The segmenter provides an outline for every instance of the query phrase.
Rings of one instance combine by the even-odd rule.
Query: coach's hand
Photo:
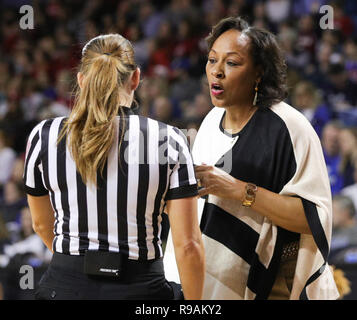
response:
[[[228,199],[233,199],[242,201],[244,194],[244,189],[245,183],[233,177],[224,171],[214,166],[204,165],[196,165],[195,168],[196,178],[198,179],[198,183],[199,187],[203,187],[199,191],[199,196],[201,197],[210,194],[223,198]]]

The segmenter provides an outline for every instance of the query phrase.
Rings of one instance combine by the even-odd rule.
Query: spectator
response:
[[[300,81],[295,87],[292,94],[292,101],[294,106],[303,113],[310,122],[319,136],[321,137],[322,130],[326,123],[330,121],[332,117],[331,111],[326,105],[321,103],[321,96],[320,94],[313,84],[306,81]]]
[[[341,63],[330,64],[327,75],[329,83],[325,89],[325,93],[328,100],[328,103],[336,109],[336,111],[344,111],[349,109],[357,105],[357,84],[353,83],[348,77],[348,75],[344,67]]]
[[[69,107],[73,105],[72,104],[71,87],[73,87],[73,83],[71,81],[73,80],[73,76],[74,75],[69,72],[70,69],[66,69],[59,71],[58,75],[56,79],[55,87],[56,95],[56,101],[59,105],[63,106],[64,111],[64,115],[65,114],[69,112]]]
[[[139,20],[142,25],[142,29],[145,36],[145,37],[149,38],[156,37],[157,35],[158,30],[161,29],[161,25],[164,17],[163,16],[160,12],[156,11],[154,7],[149,1],[145,1],[139,8],[139,17],[138,22]]]
[[[44,97],[37,87],[37,83],[33,81],[29,80],[27,80],[24,85],[24,91],[23,96],[20,100],[21,109],[23,113],[24,117],[24,120],[29,122],[32,121],[37,121],[38,112],[40,108],[44,101]],[[38,51],[36,52],[40,52],[42,51]]]
[[[177,41],[175,44],[173,51],[173,56],[172,67],[176,67],[183,68],[187,70],[191,67],[190,62],[190,57],[193,52],[198,50],[198,40],[197,36],[193,34],[193,30],[191,24],[188,20],[182,20],[178,26],[178,30]]]
[[[341,194],[342,194],[351,198],[351,199],[354,203],[355,208],[357,208],[357,160],[354,160],[354,170],[353,174],[354,182],[353,184],[346,187],[341,190]]]
[[[173,52],[175,44],[174,37],[172,31],[172,24],[166,20],[162,21],[159,27],[158,34],[154,41],[154,47],[150,57],[149,62],[148,75],[161,74],[166,75],[170,75],[171,71],[171,63],[173,56]]]
[[[4,253],[11,259],[18,254],[24,254],[31,253],[35,257],[43,261],[48,261],[48,253],[45,246],[42,241],[38,235],[34,233],[32,226],[31,214],[29,208],[26,206],[21,209],[20,216],[21,233],[20,231],[21,238],[16,242],[10,245],[5,245],[4,249]]]
[[[322,74],[327,74],[329,66],[330,66],[331,62],[331,57],[333,53],[333,45],[327,42],[322,42],[318,47],[316,57],[318,65],[318,69],[321,75]]]
[[[339,172],[339,168],[341,161],[340,149],[339,140],[339,136],[341,128],[341,123],[336,121],[330,121],[324,126],[322,133],[322,139],[321,141],[323,149],[329,177],[331,188],[332,194],[334,195],[340,192],[343,187],[343,177]]]
[[[342,158],[339,170],[344,180],[344,187],[354,184],[354,180],[353,176],[355,168],[354,165],[357,160],[357,128],[353,128],[345,127],[340,131],[339,140],[339,146],[340,144]]]
[[[0,176],[0,199],[1,197],[2,190],[4,186],[8,181],[11,175],[11,173],[16,155],[15,151],[11,148],[9,146],[7,142],[7,137],[4,130],[0,128],[0,161],[1,165]]]
[[[141,115],[147,116],[152,115],[152,107],[155,97],[162,96],[168,96],[168,81],[166,77],[160,76],[155,76],[151,77],[146,77],[142,82],[138,90],[138,99],[140,103],[140,109],[139,111]]]
[[[330,84],[327,76],[329,72],[331,64],[342,63],[342,58],[340,54],[340,49],[341,37],[338,31],[334,30],[327,29],[322,32],[319,39],[316,44],[315,48],[314,60],[317,65],[309,66],[312,70],[308,76],[315,84],[317,86],[323,91],[328,90]],[[325,100],[328,100],[325,95]]]
[[[353,83],[357,83],[357,40],[350,38],[352,39],[347,39],[345,44],[344,47],[344,53],[346,57],[345,62],[345,68],[347,71],[349,80],[353,82]]]
[[[268,20],[266,14],[265,5],[263,1],[257,1],[253,9],[253,13],[254,19],[253,24],[254,26],[263,28],[268,29]]]
[[[209,96],[206,95],[202,93],[200,93],[196,95],[192,104],[188,104],[184,105],[183,110],[184,108],[184,118],[187,120],[197,120],[197,122],[201,123],[205,115],[210,111],[212,106],[210,101]]]
[[[330,259],[333,260],[335,255],[341,250],[346,248],[350,246],[357,246],[357,226],[355,216],[355,209],[354,205],[352,201],[349,197],[341,195],[337,195],[333,197],[333,227],[331,244],[331,248]]]
[[[298,68],[303,68],[307,64],[309,57],[308,53],[301,52],[297,46],[295,45],[297,40],[298,36],[297,32],[288,23],[284,23],[280,25],[280,29],[278,35],[278,39],[281,47],[285,55],[286,61],[289,67]]]
[[[192,101],[197,93],[199,92],[200,88],[200,83],[189,75],[187,71],[183,69],[176,70],[176,72],[177,77],[175,83],[172,84],[171,88],[171,92],[170,94],[171,98],[180,103],[183,101]]]
[[[344,273],[346,278],[349,280],[350,288],[350,292],[345,292],[348,294],[342,298],[345,300],[357,300],[357,255],[356,257],[357,249],[357,234],[356,211],[352,200],[347,196],[339,195],[334,197],[333,202],[333,226],[331,244],[329,258],[329,262],[334,265]]]
[[[294,1],[293,2],[293,13],[295,17],[299,17],[303,16],[307,14],[312,14],[310,13],[316,14],[319,10],[319,9],[322,5],[326,4],[326,0],[296,0]]]
[[[11,173],[11,181],[15,182],[16,184],[21,185],[23,182],[24,161],[24,154],[20,154],[14,161],[13,166]]]
[[[21,208],[26,204],[26,199],[23,190],[22,183],[16,183],[11,180],[6,183],[4,187],[4,195],[3,199],[0,203],[0,213],[5,223],[18,223]]]
[[[133,45],[135,52],[135,58],[143,73],[145,73],[147,69],[148,65],[148,61],[150,56],[153,49],[153,40],[148,39],[144,37],[139,23],[132,23],[129,27],[127,32],[127,36]]]
[[[296,45],[299,51],[301,52],[308,53],[308,61],[309,63],[313,62],[315,52],[315,48],[317,40],[317,36],[316,36],[314,28],[315,22],[312,17],[311,15],[303,15],[299,20],[299,29],[297,41]]]
[[[7,263],[7,259],[8,258],[4,257],[4,247],[5,245],[10,243],[10,235],[5,223],[2,217],[2,215],[0,215],[0,269]],[[0,276],[0,284],[1,282],[1,275]],[[1,274],[1,270],[0,273]]]
[[[34,271],[35,280],[37,286],[38,276],[43,274],[43,268],[47,266],[53,254],[47,249],[38,235],[34,233],[32,226],[32,222],[30,210],[26,205],[21,209],[20,220],[21,229],[20,232],[20,238],[15,242],[4,246],[4,255],[7,259],[7,264],[5,265],[4,272],[6,276],[3,282],[4,292],[5,299],[10,300],[27,299],[34,299],[34,290],[20,290],[18,279],[20,267],[27,264],[32,267]]]
[[[164,96],[160,96],[156,98],[155,99],[153,103],[153,115],[154,119],[155,119],[162,122],[172,124],[173,120],[172,116],[173,112],[173,108],[172,104],[168,98]]]
[[[290,7],[290,1],[284,0],[268,0],[266,3],[266,9],[267,17],[271,23],[276,24],[278,24],[284,21],[286,21],[289,15]]]
[[[168,20],[172,22],[175,27],[179,25],[181,21],[188,21],[191,23],[197,22],[200,17],[200,13],[197,7],[192,2],[192,0],[173,0],[168,3],[168,7],[165,11],[165,15]]]
[[[342,7],[337,1],[332,3],[333,10],[334,14],[334,27],[342,32],[342,33],[346,38],[353,34],[354,29],[353,22],[349,16],[344,12]]]

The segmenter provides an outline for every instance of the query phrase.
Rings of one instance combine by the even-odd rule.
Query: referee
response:
[[[133,114],[130,107],[140,80],[140,69],[135,65],[133,48],[128,40],[116,33],[95,37],[83,47],[80,67],[77,75],[78,85],[74,107],[69,118],[61,117],[42,121],[32,131],[28,140],[24,173],[24,180],[35,231],[54,254],[48,269],[42,278],[36,295],[36,299],[175,299],[180,297],[179,285],[166,281],[162,261],[163,253],[160,239],[162,215],[164,207],[169,216],[179,273],[185,299],[200,299],[202,294],[204,271],[204,253],[198,224],[196,199],[197,189],[192,160],[185,136],[176,128],[151,119]]]

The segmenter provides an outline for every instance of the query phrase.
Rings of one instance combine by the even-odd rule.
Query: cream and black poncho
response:
[[[337,299],[338,294],[332,273],[327,263],[330,243],[332,223],[331,194],[327,172],[319,139],[309,122],[301,113],[283,102],[269,108],[258,109],[244,128],[238,134],[230,135],[223,128],[221,123],[226,109],[214,107],[202,123],[195,141],[193,151],[194,162],[218,166],[236,178],[246,182],[250,182],[273,192],[283,195],[299,197],[303,204],[312,235],[293,233],[275,225],[271,221],[252,209],[243,207],[239,201],[227,200],[209,194],[204,204],[201,219],[201,223],[206,255],[206,271],[204,293],[203,299],[267,299],[272,288],[279,266],[283,245],[292,241],[299,240],[300,246],[298,254],[296,270],[290,299]],[[169,268],[170,245],[165,262]]]

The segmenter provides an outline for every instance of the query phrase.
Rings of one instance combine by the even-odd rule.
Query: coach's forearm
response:
[[[256,193],[256,197],[252,207],[255,211],[265,216],[278,226],[293,232],[305,234],[311,234],[311,231],[307,221],[301,199],[296,197],[280,195],[258,186],[258,189]],[[239,191],[237,194],[237,198],[242,201],[245,197],[245,187],[246,183],[241,181],[237,180],[237,186]]]
[[[197,300],[202,299],[204,281],[205,265],[205,260],[204,249],[202,241],[196,242],[197,241],[192,241],[183,246],[175,249],[175,254],[182,287],[184,294],[185,300]]]

